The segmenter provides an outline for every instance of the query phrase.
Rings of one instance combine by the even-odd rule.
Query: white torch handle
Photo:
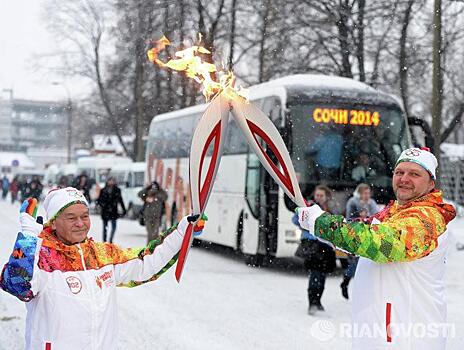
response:
[[[193,134],[190,152],[189,164],[190,188],[193,214],[199,214],[203,213],[212,189],[220,162],[222,154],[227,131],[229,116],[229,106],[227,98],[220,94],[212,101],[200,119]],[[213,146],[213,152],[210,159],[208,169],[203,177],[202,169],[205,162],[206,155],[208,148],[211,143]],[[203,184],[200,182],[204,178]]]

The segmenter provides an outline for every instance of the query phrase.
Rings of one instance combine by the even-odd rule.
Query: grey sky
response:
[[[4,95],[3,89],[14,89],[14,97],[44,100],[66,99],[66,92],[62,86],[51,85],[53,81],[64,81],[43,70],[37,69],[35,58],[54,51],[53,39],[47,31],[41,11],[45,0],[0,0],[0,92]],[[71,91],[71,96],[75,95],[76,91]]]

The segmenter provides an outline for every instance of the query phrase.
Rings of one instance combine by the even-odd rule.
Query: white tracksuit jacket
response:
[[[38,237],[19,233],[12,256],[4,268],[0,280],[0,286],[8,292],[27,302],[26,339],[26,350],[78,350],[117,349],[118,323],[116,297],[116,286],[134,286],[156,279],[175,262],[182,243],[184,230],[173,228],[142,249],[122,249],[113,244],[94,242],[91,238],[80,244],[66,246],[57,239],[50,229],[44,229]]]
[[[402,205],[393,201],[380,212],[364,222],[345,222],[342,216],[323,214],[316,219],[315,235],[326,240],[349,252],[360,256],[353,287],[352,298],[352,323],[351,331],[353,350],[373,350],[384,349],[407,350],[444,350],[447,336],[452,329],[446,322],[445,273],[445,265],[449,233],[446,228],[448,223],[453,220],[456,214],[454,207],[443,202],[441,191],[435,190],[420,198]]]
[[[352,319],[353,335],[352,350],[373,350],[384,349],[407,350],[438,350],[445,349],[448,332],[451,331],[446,322],[445,268],[447,249],[448,231],[438,237],[438,247],[425,257],[411,262],[398,262],[386,264],[380,264],[366,258],[360,258],[358,264],[353,286]]]

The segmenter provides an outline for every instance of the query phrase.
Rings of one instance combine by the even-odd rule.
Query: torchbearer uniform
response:
[[[448,241],[447,225],[456,215],[454,207],[443,202],[441,191],[434,191],[403,205],[394,200],[377,214],[370,218],[372,223],[346,223],[342,216],[325,214],[319,207],[299,209],[300,226],[308,229],[318,237],[360,257],[353,289],[353,335],[353,350],[393,349],[398,350],[445,350],[446,336],[445,264]],[[428,170],[434,180],[436,163],[430,161],[430,155],[411,159],[403,153],[398,161],[413,161]]]
[[[78,244],[66,245],[60,241],[50,227],[45,227],[38,236],[25,229],[18,234],[13,253],[4,268],[0,278],[0,287],[26,303],[27,310],[26,329],[26,349],[68,350],[99,349],[116,349],[118,332],[116,302],[116,286],[134,287],[157,279],[176,262],[178,254],[188,222],[185,217],[180,223],[162,234],[146,246],[138,249],[123,249],[116,245],[105,242],[95,242],[91,237]],[[86,200],[80,192],[70,187],[48,195],[44,203],[49,219],[55,218],[64,208],[77,203],[87,204]]]

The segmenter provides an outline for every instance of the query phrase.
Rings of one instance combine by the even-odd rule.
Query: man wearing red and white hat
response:
[[[140,249],[123,249],[114,244],[106,242],[96,242],[87,236],[90,229],[90,218],[87,200],[81,192],[74,188],[68,188],[53,190],[45,197],[44,206],[48,219],[44,226],[36,222],[37,203],[35,199],[26,200],[20,210],[20,222],[22,230],[18,235],[13,252],[0,277],[0,287],[26,303],[27,310],[26,329],[26,349],[70,350],[95,349],[116,349],[118,332],[116,302],[116,286],[134,287],[157,279],[176,262],[178,253],[188,224],[197,220],[198,216],[185,217],[176,225]],[[195,230],[199,234],[203,227],[205,217],[197,222]]]
[[[436,350],[445,349],[447,332],[449,328],[446,323],[445,274],[445,262],[448,243],[447,225],[456,215],[454,207],[448,204],[443,203],[441,191],[435,189],[437,159],[428,149],[412,148],[403,151],[398,159],[394,170],[392,182],[396,200],[389,203],[382,211],[370,218],[370,223],[353,222],[347,224],[341,216],[328,214],[316,205],[297,209],[300,225],[318,237],[360,257],[352,293],[353,305],[353,349],[390,349],[413,350],[417,349]]]

